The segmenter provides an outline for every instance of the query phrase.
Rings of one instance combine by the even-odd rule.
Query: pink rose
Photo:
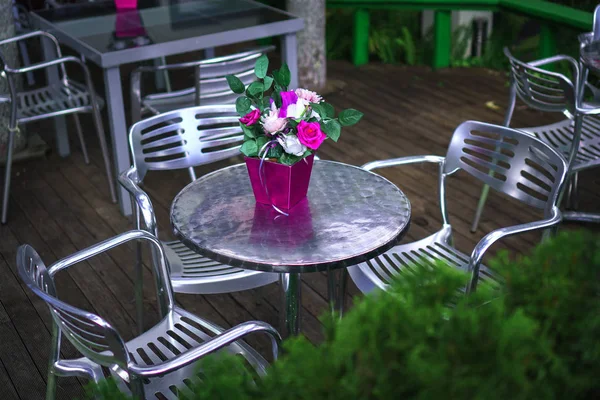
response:
[[[309,122],[301,121],[297,127],[297,135],[300,142],[307,147],[314,150],[318,149],[318,148],[326,138],[326,135],[321,131],[320,126],[318,122]]]
[[[250,126],[254,124],[259,120],[260,116],[260,111],[257,109],[251,111],[243,117],[239,119],[240,122],[245,125]]]

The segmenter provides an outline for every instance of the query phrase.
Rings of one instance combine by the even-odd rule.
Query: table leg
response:
[[[282,296],[282,308],[280,311],[280,333],[283,338],[299,334],[300,330],[301,289],[301,274],[297,273],[282,273],[280,276],[280,281]]]
[[[328,298],[331,314],[337,313],[341,319],[344,310],[346,287],[348,273],[346,268],[340,268],[327,271],[328,289]]]
[[[61,157],[67,157],[70,153],[70,148],[65,116],[53,117],[54,126],[55,128],[56,142],[58,153]],[[50,39],[44,37],[42,40],[42,47],[44,60],[49,61],[59,58],[58,56],[55,45]],[[48,85],[52,84],[60,80],[59,70],[57,66],[56,66],[46,68],[46,76]]]
[[[131,164],[130,160],[126,120],[125,118],[121,80],[119,66],[110,68],[104,70],[104,74],[106,97],[106,101],[112,146],[113,150],[113,159],[115,171],[115,176],[129,168]],[[132,211],[130,198],[128,193],[119,184],[117,193],[118,201],[122,213],[126,216],[131,215]]]
[[[289,68],[291,76],[290,84],[290,88],[294,89],[298,87],[298,72],[297,49],[297,42],[295,33],[292,33],[281,36],[281,40],[283,61],[286,62]]]

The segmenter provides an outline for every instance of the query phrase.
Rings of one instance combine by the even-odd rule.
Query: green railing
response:
[[[327,0],[327,8],[355,8],[354,19],[353,48],[353,61],[356,66],[368,63],[369,18],[369,10],[374,9],[405,10],[434,10],[434,54],[431,67],[438,68],[450,67],[451,41],[452,36],[451,15],[451,10],[482,10],[511,12],[540,20],[542,24],[540,35],[540,57],[546,57],[556,53],[556,48],[553,25],[562,25],[591,32],[593,20],[593,14],[569,7],[540,0]]]

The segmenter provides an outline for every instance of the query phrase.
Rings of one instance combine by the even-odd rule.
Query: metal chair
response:
[[[236,75],[246,86],[254,80],[254,68],[256,60],[262,55],[274,49],[272,45],[227,56],[178,64],[151,66],[142,66],[133,71],[131,77],[131,101],[132,119],[134,123],[140,120],[144,114],[150,113],[154,115],[182,108],[201,105],[212,105],[233,104],[239,95],[231,91],[225,77],[230,74]],[[184,71],[187,70],[194,70],[194,87],[164,93],[150,94],[142,96],[142,84],[141,79],[142,73],[157,73],[163,71]]]
[[[0,46],[36,37],[45,38],[52,41],[56,47],[58,58],[53,60],[44,62],[21,68],[14,68],[7,64],[0,50],[0,66],[2,70],[2,76],[7,80],[9,93],[0,94],[0,103],[10,103],[9,133],[3,197],[2,216],[1,222],[5,224],[7,219],[12,160],[14,149],[14,137],[21,124],[69,114],[73,115],[85,162],[90,163],[78,115],[80,113],[91,113],[94,121],[103,156],[110,193],[112,200],[116,203],[116,194],[111,165],[100,113],[102,102],[95,94],[88,69],[80,59],[70,56],[62,57],[59,44],[55,37],[46,32],[37,31],[0,41]],[[17,75],[51,67],[57,68],[60,72],[60,79],[56,82],[43,87],[25,91],[18,91],[14,80]],[[65,64],[77,64],[84,73],[85,85],[68,79]]]
[[[192,364],[204,356],[222,349],[243,357],[258,374],[264,374],[267,363],[258,353],[239,339],[253,332],[267,333],[272,341],[273,357],[277,359],[280,337],[276,330],[265,322],[253,321],[247,322],[225,331],[214,324],[186,311],[175,305],[169,278],[167,261],[161,243],[149,233],[142,231],[130,231],[97,244],[58,261],[47,268],[35,250],[29,245],[20,246],[17,253],[17,268],[21,278],[29,288],[47,304],[54,321],[47,387],[46,399],[54,399],[58,377],[73,376],[86,378],[96,382],[109,377],[113,378],[124,393],[133,395],[136,399],[155,398],[175,400],[181,395],[191,396],[189,385],[197,383],[202,373]],[[104,319],[93,313],[79,309],[58,299],[54,282],[56,273],[132,240],[149,242],[153,248],[155,277],[157,285],[157,298],[162,319],[150,329],[132,340],[125,342],[113,326]],[[62,359],[60,354],[62,335],[83,355],[77,359]]]
[[[238,155],[243,138],[243,133],[239,125],[239,118],[233,104],[223,106],[202,106],[173,111],[149,118],[134,124],[130,131],[129,142],[134,165],[119,176],[119,182],[132,196],[134,215],[134,222],[136,229],[142,229],[158,236],[155,214],[149,197],[139,186],[149,170],[161,170],[188,169],[192,180],[196,179],[193,167],[211,163]],[[179,241],[163,242],[170,267],[171,281],[176,292],[185,293],[204,294],[225,293],[255,288],[278,281],[278,274],[244,270],[215,262],[192,251]],[[139,313],[138,319],[141,319],[141,309]],[[142,269],[138,265],[138,273]],[[141,288],[137,292],[141,296]]]
[[[441,230],[430,236],[412,243],[399,245],[370,261],[348,268],[351,277],[361,291],[368,292],[376,288],[385,289],[394,276],[410,268],[413,263],[429,263],[442,260],[457,268],[471,272],[471,277],[466,292],[474,291],[479,279],[488,280],[492,283],[499,283],[490,270],[482,264],[483,255],[497,241],[508,236],[553,227],[560,223],[561,215],[557,203],[567,172],[567,165],[563,157],[552,148],[540,140],[520,131],[500,126],[480,122],[468,121],[457,126],[445,157],[431,155],[407,157],[371,162],[362,166],[367,170],[420,163],[434,163],[439,165],[439,199],[443,225]],[[542,220],[494,230],[481,239],[469,256],[453,246],[452,227],[449,221],[445,199],[445,185],[447,177],[461,169],[494,189],[520,201],[524,204],[544,211],[544,219]]]
[[[505,55],[509,58],[511,82],[509,102],[504,122],[504,126],[509,126],[515,106],[517,96],[530,107],[545,112],[560,112],[565,114],[567,118],[557,123],[534,127],[516,128],[538,138],[553,148],[568,161],[570,183],[565,188],[568,205],[577,208],[577,184],[579,171],[600,165],[600,106],[596,106],[592,103],[583,103],[582,98],[583,88],[586,83],[581,80],[578,63],[572,57],[560,55],[527,63],[522,62],[513,57],[506,48]],[[564,75],[539,68],[561,61],[568,62],[571,66],[574,78],[574,83]],[[595,222],[600,222],[600,215],[580,212],[564,212],[563,220]],[[476,232],[487,198],[489,189],[484,185],[471,230]]]

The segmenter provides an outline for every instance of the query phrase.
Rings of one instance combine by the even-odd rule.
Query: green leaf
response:
[[[244,141],[240,149],[241,152],[248,157],[256,157],[258,154],[258,148],[257,141],[253,139],[249,140]]]
[[[261,82],[255,81],[257,82],[252,82],[248,87],[246,91],[247,96],[254,98],[262,98],[262,94],[264,91],[264,87],[262,82]]]
[[[264,136],[260,136],[257,138],[257,142],[258,152],[270,141],[270,139],[263,135]]]
[[[244,116],[245,115],[250,111],[251,103],[250,99],[244,96],[240,97],[236,100],[236,110],[240,116]]]
[[[263,79],[264,87],[264,91],[268,91],[271,86],[274,80],[273,77],[269,76],[265,76],[264,81]]]
[[[324,116],[325,112],[321,105],[316,103],[309,103],[309,104],[313,111],[317,113],[322,119]]]
[[[263,54],[257,60],[255,64],[255,74],[258,78],[263,79],[264,79],[267,73],[269,61],[267,56]]]
[[[272,75],[276,84],[275,88],[277,85],[281,86],[281,80],[279,72],[279,70],[273,70],[272,73]]]
[[[328,138],[332,139],[335,142],[337,142],[341,134],[341,126],[339,122],[334,119],[329,120],[320,122],[321,130],[326,134]]]
[[[291,74],[289,68],[286,63],[283,63],[279,72],[280,83],[283,87],[287,88],[290,84],[291,78]]]
[[[235,93],[239,94],[243,94],[245,90],[245,87],[243,83],[240,79],[233,75],[228,75],[227,74],[226,79],[231,90]]]
[[[339,118],[339,123],[343,126],[350,126],[355,124],[360,121],[364,114],[361,112],[354,109],[349,109],[342,111],[339,115],[338,120]]]
[[[278,144],[276,144],[278,145],[270,149],[269,150],[267,157],[270,158],[274,158],[279,159],[284,152],[282,146]]]
[[[293,165],[304,157],[304,155],[301,156],[297,156],[283,152],[283,153],[279,159],[279,162],[285,165]]]
[[[255,127],[258,125],[247,126],[243,124],[240,124],[245,136],[246,136],[250,138],[256,138],[256,131]]]
[[[324,113],[324,115],[322,114],[320,114],[323,119],[323,117],[334,118],[335,114],[335,112],[334,108],[331,104],[323,102],[319,103],[319,104],[322,109]]]

